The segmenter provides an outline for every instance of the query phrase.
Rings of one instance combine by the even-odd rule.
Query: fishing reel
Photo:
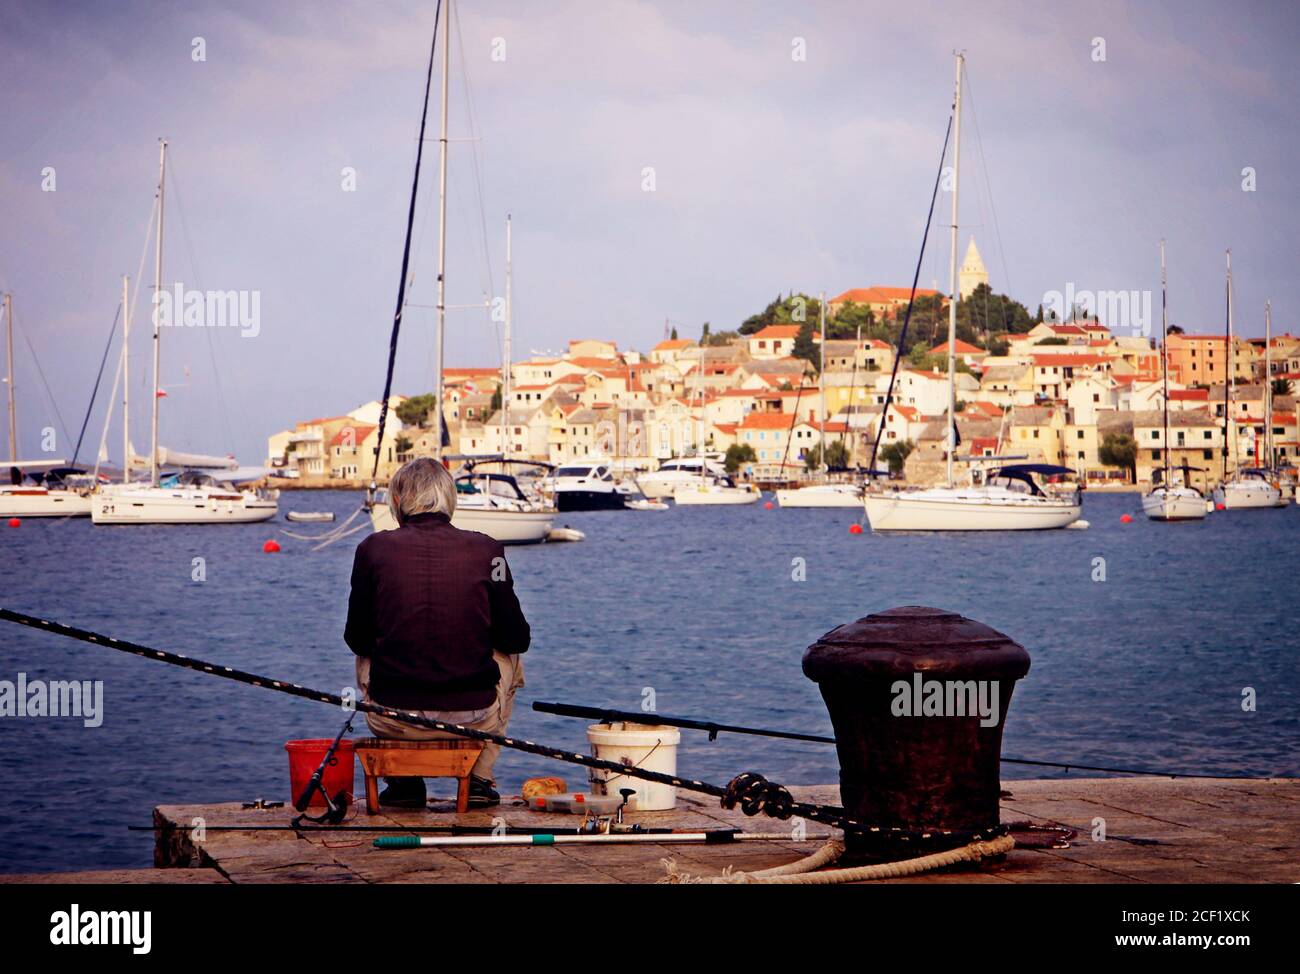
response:
[[[351,804],[351,794],[341,789],[332,798],[324,788],[323,779],[327,767],[336,761],[335,755],[343,738],[350,730],[357,713],[354,709],[336,736],[302,792],[294,802],[294,809],[300,813],[291,822],[295,828],[305,821],[317,824],[339,825],[344,821]],[[324,812],[315,816],[306,814],[312,799],[318,793],[323,797],[326,807]]]

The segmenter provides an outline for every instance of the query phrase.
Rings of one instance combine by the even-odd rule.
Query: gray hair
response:
[[[447,469],[438,461],[427,457],[418,457],[407,462],[393,475],[388,488],[387,499],[390,510],[399,525],[403,524],[413,516],[424,513],[441,513],[450,517],[456,509],[456,490],[454,481]]]

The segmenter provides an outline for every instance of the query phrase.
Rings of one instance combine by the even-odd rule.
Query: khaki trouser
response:
[[[443,722],[458,724],[497,735],[505,735],[511,715],[516,691],[524,685],[522,657],[518,655],[505,655],[494,651],[493,657],[501,673],[495,701],[485,709],[469,711],[420,711],[422,716]],[[408,724],[384,715],[366,713],[366,720],[372,732],[378,737],[411,740],[429,740],[454,739],[456,735]],[[500,751],[500,745],[487,744],[471,770],[474,776],[494,783],[493,769]],[[363,699],[369,701],[369,684],[370,662],[368,658],[358,657],[356,663],[358,686]]]

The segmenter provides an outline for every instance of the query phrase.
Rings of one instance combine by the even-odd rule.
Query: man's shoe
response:
[[[471,776],[468,803],[470,808],[481,808],[495,806],[500,803],[500,797],[492,782],[475,776]]]
[[[392,777],[385,779],[386,786],[379,795],[380,804],[392,807],[416,809],[423,809],[426,804],[426,791],[424,779],[419,777]]]

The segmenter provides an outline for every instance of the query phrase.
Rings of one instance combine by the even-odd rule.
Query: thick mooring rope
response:
[[[961,839],[971,842],[987,841],[1007,834],[1004,826],[998,824],[982,830],[910,829],[861,823],[847,816],[843,808],[795,801],[787,788],[749,771],[736,776],[725,788],[714,784],[608,761],[582,754],[432,719],[417,711],[392,709],[364,700],[346,701],[338,695],[127,641],[0,607],[0,620],[10,622],[250,685],[347,709],[383,715],[405,723],[587,767],[718,797],[724,809],[739,808],[747,817],[762,813],[778,819],[800,818],[828,825],[843,831],[889,838],[896,842],[924,844],[931,841]]]
[[[824,867],[837,861],[844,851],[842,840],[832,839],[812,855],[790,864],[753,872],[734,872],[729,869],[717,876],[698,876],[682,872],[673,860],[661,860],[668,874],[659,883],[676,884],[761,884],[828,885],[871,881],[909,876],[965,862],[972,862],[1009,852],[1016,844],[1011,836],[1006,835],[987,841],[977,841],[962,847],[907,860],[818,872]]]

